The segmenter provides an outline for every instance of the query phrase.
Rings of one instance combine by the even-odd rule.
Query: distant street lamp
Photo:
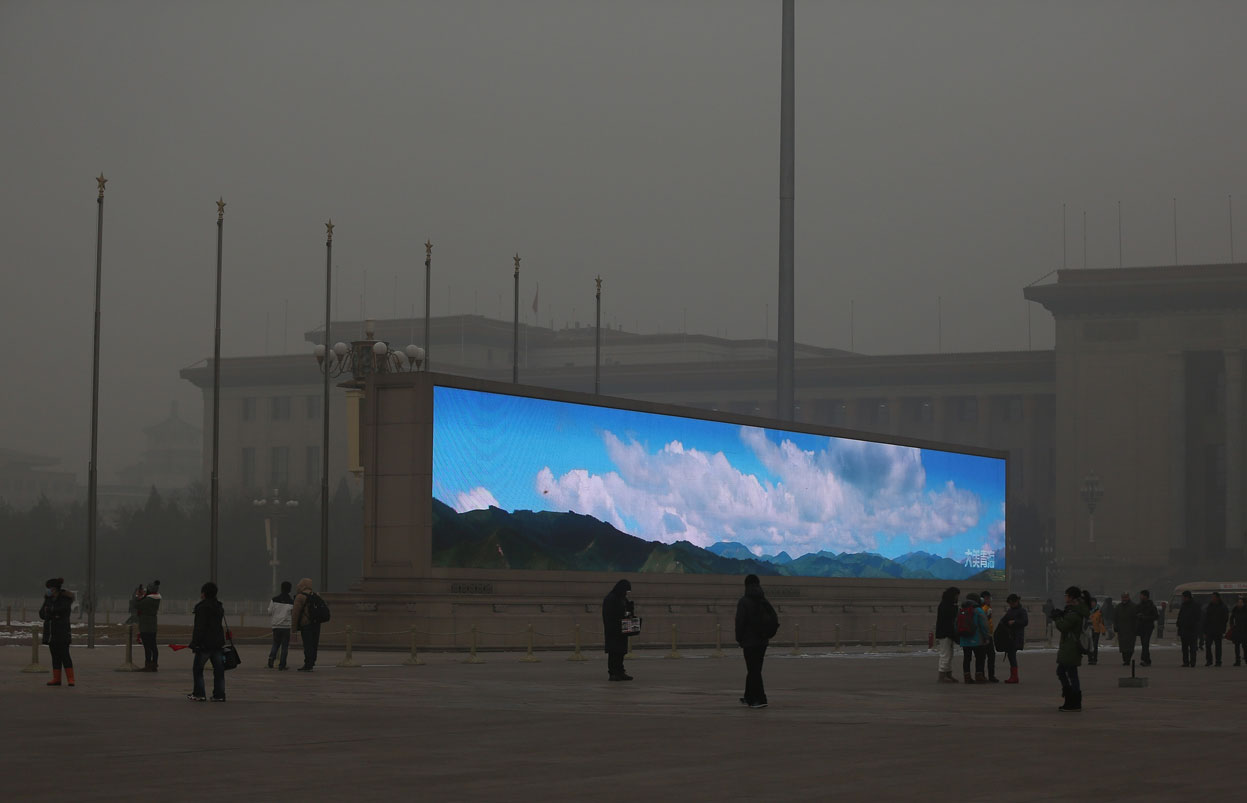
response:
[[[282,518],[291,510],[298,507],[298,500],[281,500],[278,489],[273,489],[271,500],[263,498],[253,500],[253,506],[264,510],[265,516],[265,531],[266,549],[269,555],[269,562],[272,572],[272,586],[275,594],[278,587],[277,570],[279,565],[278,554],[277,535],[273,527],[273,519]]]
[[[1104,493],[1099,476],[1092,470],[1084,479],[1081,486],[1080,495],[1089,512],[1089,543],[1094,545],[1094,512]]]
[[[408,344],[402,351],[392,350],[387,342],[375,339],[375,320],[367,320],[365,324],[365,338],[348,344],[338,341],[329,352],[322,344],[315,345],[314,354],[321,371],[328,377],[337,377],[349,372],[353,380],[348,385],[362,388],[368,377],[374,374],[420,371],[425,358],[425,350],[418,346]]]

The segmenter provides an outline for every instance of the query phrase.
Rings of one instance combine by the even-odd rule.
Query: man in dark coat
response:
[[[1205,666],[1213,666],[1220,667],[1222,663],[1222,640],[1228,626],[1229,618],[1229,610],[1222,600],[1219,593],[1214,591],[1211,596],[1211,600],[1206,607],[1204,616]],[[1215,647],[1215,665],[1214,662],[1214,645]]]
[[[957,641],[956,620],[960,591],[958,587],[949,587],[943,593],[937,609],[937,617],[934,634],[937,644],[939,656],[938,660],[939,682],[946,683],[955,683],[959,682],[953,676],[951,663],[955,645]]]
[[[747,670],[744,696],[739,700],[751,708],[765,708],[768,704],[762,676],[762,668],[767,647],[778,628],[777,613],[764,596],[758,576],[751,574],[745,578],[745,593],[738,602],[735,618],[735,637],[743,652]]]
[[[634,604],[630,598],[631,585],[627,579],[620,579],[602,601],[602,614],[604,633],[604,650],[608,656],[608,676],[610,681],[630,681],[634,678],[627,674],[624,668],[624,657],[628,650],[627,636],[622,631],[622,620],[634,612]]]
[[[1235,651],[1235,666],[1240,666],[1243,658],[1247,658],[1247,601],[1241,593],[1237,598],[1235,606],[1231,609],[1230,616],[1231,633]]]
[[[160,581],[156,580],[146,587],[144,596],[135,602],[135,609],[140,635],[144,648],[145,659],[142,671],[153,672],[158,671],[158,651],[156,642],[157,634],[158,613],[161,601],[160,588]]]
[[[215,583],[207,582],[201,588],[201,600],[194,608],[194,624],[189,647],[195,654],[192,668],[193,692],[186,697],[194,702],[206,700],[203,672],[206,663],[211,662],[213,669],[213,701],[225,702],[224,671],[224,649],[226,638],[223,624],[224,608],[217,598],[218,588]]]
[[[1124,592],[1121,596],[1121,603],[1115,606],[1113,612],[1113,621],[1116,629],[1118,644],[1123,665],[1129,665],[1132,661],[1137,630],[1137,607],[1132,601],[1128,592]]]
[[[45,685],[52,686],[62,686],[61,676],[64,669],[67,686],[75,686],[74,670],[69,651],[71,640],[71,627],[70,618],[74,597],[73,593],[63,589],[63,578],[52,578],[45,583],[45,599],[40,609],[40,618],[44,621],[42,642],[49,646],[53,667],[53,678]]]
[[[1183,667],[1195,667],[1201,619],[1201,610],[1199,604],[1195,602],[1189,590],[1182,592],[1182,601],[1178,611],[1176,624],[1182,648]]]
[[[1151,665],[1150,654],[1150,639],[1159,614],[1157,607],[1151,599],[1149,590],[1141,590],[1140,595],[1140,601],[1137,607],[1136,619],[1138,630],[1138,635],[1141,645],[1141,658],[1140,665],[1145,667]]]

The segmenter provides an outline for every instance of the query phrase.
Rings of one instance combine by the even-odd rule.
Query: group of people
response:
[[[746,666],[745,688],[739,702],[755,710],[769,706],[762,675],[762,669],[766,651],[779,626],[778,614],[764,595],[759,577],[751,573],[745,579],[745,590],[738,602],[735,617],[735,640],[742,650]],[[604,632],[604,650],[608,657],[608,681],[632,681],[633,677],[626,673],[623,662],[628,650],[627,638],[637,632],[625,627],[625,623],[631,626],[635,611],[634,603],[631,598],[631,584],[627,579],[620,579],[604,599],[601,608]]]
[[[1108,596],[1102,605],[1086,591],[1081,591],[1081,599],[1090,611],[1086,625],[1090,628],[1091,647],[1088,656],[1088,665],[1098,664],[1099,643],[1102,636],[1108,639],[1116,637],[1122,664],[1128,666],[1132,663],[1136,641],[1140,646],[1140,666],[1151,666],[1150,645],[1151,638],[1160,617],[1160,609],[1151,599],[1150,590],[1139,591],[1139,603],[1134,603],[1129,592],[1123,592],[1116,606]]]
[[[1025,641],[1025,629],[1029,623],[1029,616],[1016,593],[1006,597],[1006,608],[998,624],[995,620],[991,591],[969,592],[960,600],[961,590],[955,586],[944,591],[937,609],[935,632],[938,650],[938,683],[957,683],[952,670],[954,647],[960,645],[963,655],[963,681],[968,684],[1000,682],[996,675],[996,654],[1005,651],[1011,673],[1004,683],[1019,684],[1017,652],[1023,649]],[[975,672],[971,674],[972,660]]]
[[[1227,637],[1234,644],[1235,666],[1241,666],[1247,658],[1247,601],[1242,594],[1238,596],[1233,608],[1228,608],[1218,592],[1213,592],[1207,606],[1201,606],[1188,591],[1182,591],[1182,599],[1177,616],[1178,635],[1181,643],[1183,667],[1195,667],[1201,640],[1205,653],[1205,667],[1222,667],[1222,643]]]

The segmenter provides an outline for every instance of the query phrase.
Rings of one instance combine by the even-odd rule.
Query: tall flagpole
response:
[[[221,338],[222,266],[223,228],[223,212],[226,204],[220,196],[218,202],[216,273],[215,318],[214,336],[212,428],[212,459],[210,483],[210,556],[209,579],[215,583],[218,578],[219,492],[219,426]]]
[[[596,315],[595,350],[594,394],[600,393],[601,337],[601,290],[602,280],[600,274],[596,279]]]
[[[521,259],[517,252],[514,258],[514,308],[513,331],[513,368],[512,379],[513,383],[518,383],[518,349],[519,345],[518,336],[519,327],[518,316],[518,288],[520,265]]]
[[[329,370],[324,370],[323,375],[322,425],[321,523],[320,568],[320,591],[328,590],[329,531],[329,469],[330,399]],[[326,285],[324,343],[326,359],[328,359],[332,349],[331,334],[332,254],[332,234],[334,225],[330,219],[326,224]]]
[[[98,510],[97,485],[97,463],[100,347],[101,296],[102,276],[102,232],[104,193],[107,180],[101,173],[97,180],[98,187],[97,208],[97,239],[95,289],[92,400],[91,416],[90,455],[88,474],[88,533],[88,570],[86,602],[88,615],[88,648],[94,648],[95,634],[96,586],[96,534]]]
[[[425,266],[426,270],[424,323],[424,342],[425,358],[424,365],[425,371],[429,370],[429,363],[431,350],[430,337],[430,305],[431,283],[431,252],[433,245],[430,240],[426,238],[425,246],[426,250]]]
[[[787,421],[793,420],[794,406],[795,303],[794,298],[794,125],[795,72],[794,49],[794,0],[783,0],[782,9],[780,197],[779,295],[777,309],[778,325],[777,344],[777,419]]]

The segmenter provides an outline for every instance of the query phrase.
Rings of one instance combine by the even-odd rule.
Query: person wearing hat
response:
[[[624,668],[624,657],[628,651],[627,635],[622,630],[622,620],[633,613],[634,605],[630,598],[631,584],[627,579],[620,579],[603,600],[601,609],[604,629],[604,650],[608,656],[608,680],[613,681],[630,681],[634,678],[627,674]]]
[[[1190,590],[1183,590],[1182,599],[1177,616],[1177,630],[1181,642],[1183,667],[1195,667],[1202,616],[1201,606],[1194,600]]]
[[[987,654],[985,645],[990,636],[986,616],[981,607],[981,598],[977,593],[969,592],[965,597],[958,612],[958,628],[959,642],[963,652],[963,680],[968,684],[989,682],[983,670]],[[972,677],[970,669],[972,656],[975,663],[975,672]],[[961,626],[964,621],[970,622],[968,628]]]
[[[161,601],[160,588],[160,580],[155,580],[146,587],[144,596],[136,601],[136,612],[140,635],[144,649],[144,668],[139,671],[154,672],[158,671],[157,665],[159,656],[156,642],[158,613]]]
[[[1006,598],[1007,609],[1001,619],[1001,626],[1008,637],[1006,653],[1010,668],[1010,675],[1005,684],[1019,684],[1017,656],[1017,652],[1024,648],[1025,628],[1028,623],[1028,612],[1020,604],[1020,596],[1013,592]]]
[[[735,638],[743,653],[747,671],[744,694],[739,700],[751,708],[764,708],[769,705],[762,676],[762,669],[766,650],[779,625],[776,612],[763,593],[759,578],[751,573],[745,579],[745,592],[738,602],[735,619]]]
[[[45,685],[52,686],[62,686],[62,670],[64,671],[66,684],[71,687],[75,685],[74,669],[69,651],[71,639],[71,626],[70,619],[74,598],[74,593],[63,589],[64,578],[52,578],[45,582],[45,599],[40,609],[40,618],[44,621],[42,641],[49,646],[53,668],[52,679]]]

